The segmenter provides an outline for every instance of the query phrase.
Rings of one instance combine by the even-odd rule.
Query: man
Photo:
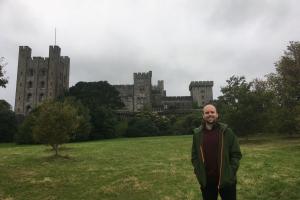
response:
[[[192,156],[191,160],[194,167],[194,171],[201,188],[203,200],[217,200],[219,194],[223,200],[236,200],[236,175],[239,165],[239,161],[242,156],[237,138],[232,131],[226,124],[220,123],[217,121],[218,115],[216,108],[210,104],[203,107],[203,121],[202,125],[194,130],[192,150]]]

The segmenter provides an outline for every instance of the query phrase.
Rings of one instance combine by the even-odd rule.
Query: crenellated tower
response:
[[[213,93],[212,89],[213,85],[213,81],[192,81],[189,86],[189,90],[190,92],[194,103],[198,103],[197,104],[198,107],[202,107],[213,100]]]
[[[69,86],[69,75],[70,61],[69,57],[64,56],[60,56],[60,48],[57,46],[49,46],[49,58],[37,57],[31,58],[31,49],[26,46],[20,46],[19,50],[18,71],[16,87],[15,106],[15,110],[16,114],[26,115],[34,108],[45,99],[53,99],[61,95],[63,95],[65,90],[68,90]]]
[[[134,73],[134,91],[133,107],[133,111],[139,111],[145,109],[152,109],[151,99],[152,81],[152,71],[150,71],[146,73]]]

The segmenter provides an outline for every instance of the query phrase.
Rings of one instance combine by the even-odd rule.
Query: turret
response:
[[[213,100],[213,94],[212,89],[213,85],[213,81],[192,81],[189,86],[189,88],[191,95],[193,99],[193,103],[196,103],[198,107],[202,107]]]

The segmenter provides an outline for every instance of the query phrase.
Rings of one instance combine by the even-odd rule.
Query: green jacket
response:
[[[220,176],[218,184],[218,189],[228,185],[236,183],[236,175],[239,165],[239,161],[242,156],[239,145],[238,140],[231,129],[226,126],[228,125],[221,123],[217,123],[216,125],[219,130],[219,138],[218,153],[219,151],[218,160],[219,172]],[[194,129],[193,141],[192,150],[191,160],[194,167],[194,171],[198,181],[201,186],[205,187],[207,182],[206,178],[205,165],[204,154],[202,146],[203,144],[203,125],[198,128]]]

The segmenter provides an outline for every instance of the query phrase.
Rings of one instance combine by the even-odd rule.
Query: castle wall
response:
[[[25,46],[20,46],[19,49],[18,68],[17,77],[16,88],[15,105],[15,109],[16,113],[25,114],[25,101],[26,95],[25,91],[26,85],[26,74],[28,70],[26,70],[30,67],[31,63],[31,50],[29,47]]]
[[[202,107],[213,100],[213,93],[212,89],[213,85],[213,81],[192,81],[190,84],[189,89],[194,102],[196,102],[198,107]]]
[[[15,101],[15,110],[16,114],[20,114],[25,115],[28,113],[45,99],[52,99],[64,93],[64,90],[68,90],[69,80],[69,57],[60,57],[60,48],[57,46],[50,46],[49,51],[49,58],[37,57],[31,58],[31,49],[28,47],[19,47],[18,73],[17,80],[16,94]]]
[[[162,104],[164,108],[164,110],[171,109],[192,109],[192,104],[193,100],[191,96],[170,96],[168,97],[164,97],[162,100]]]
[[[211,102],[213,99],[212,86],[213,88],[213,81],[192,81],[189,86],[189,89],[191,93],[191,96],[166,96],[166,92],[164,89],[164,84],[163,80],[159,80],[156,85],[151,85],[152,74],[151,70],[150,72],[144,73],[134,73],[134,85],[115,85],[114,87],[119,91],[122,101],[125,105],[125,110],[137,112],[147,108],[154,111],[175,110],[188,110],[193,109],[193,104],[196,103],[200,107],[207,103]]]
[[[133,92],[134,86],[132,85],[112,85],[119,91],[121,99],[121,100],[124,104],[125,105],[124,109],[129,111],[133,111],[133,106],[134,108],[133,101]]]
[[[151,98],[152,82],[151,84],[152,78],[152,72],[150,71],[146,73],[134,73],[134,97],[133,101],[134,108],[133,106],[133,111],[139,111],[145,108],[152,109]]]

